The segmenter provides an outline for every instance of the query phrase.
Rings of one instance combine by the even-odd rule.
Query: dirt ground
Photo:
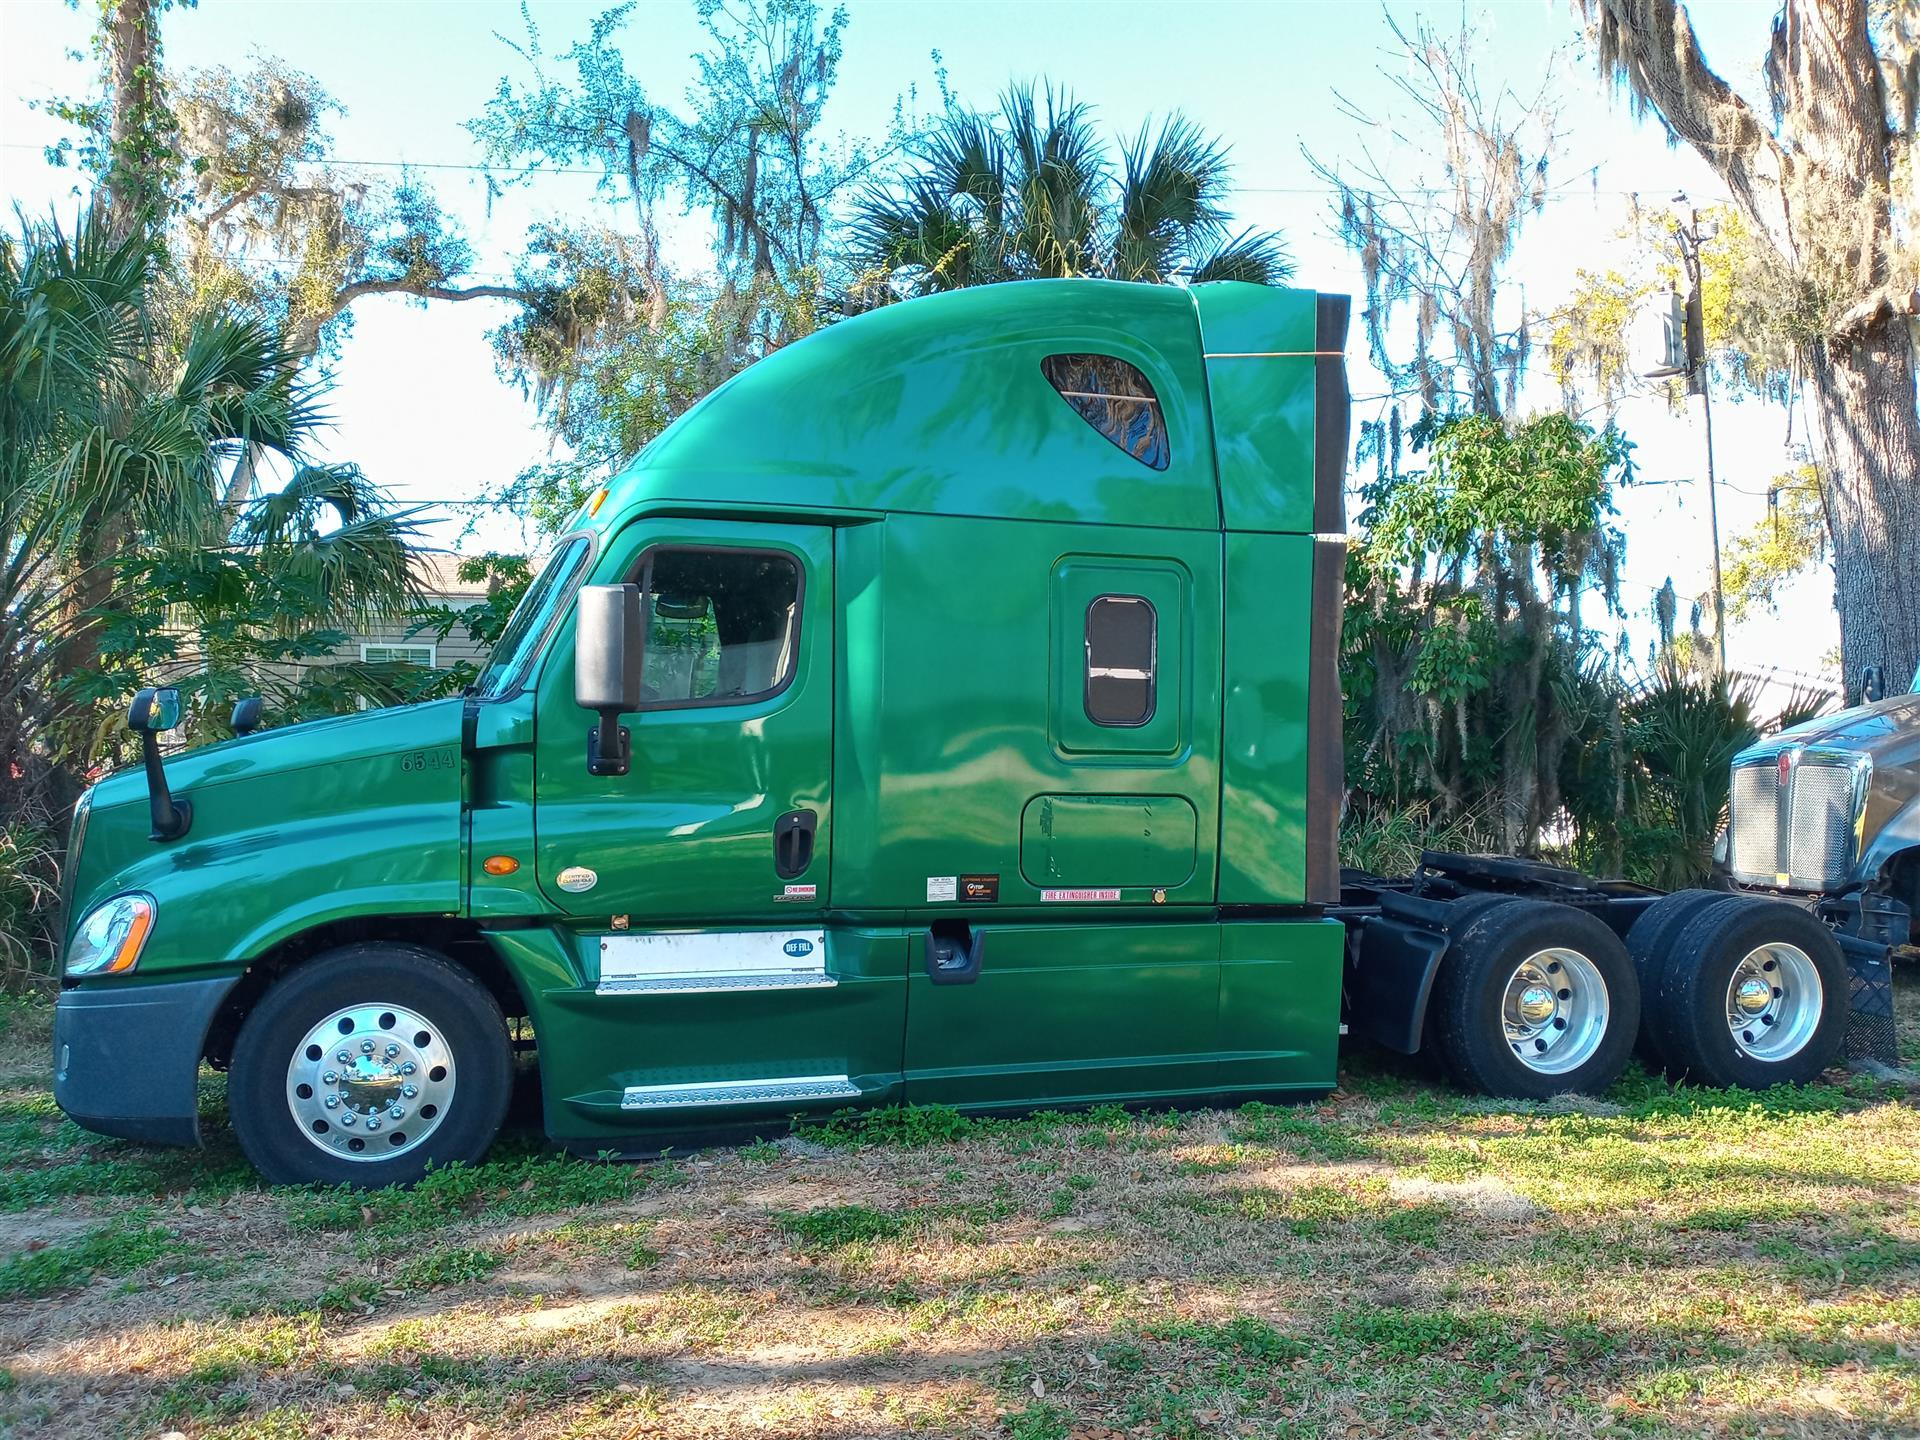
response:
[[[508,1137],[485,1166],[443,1172],[409,1193],[261,1189],[224,1134],[220,1078],[204,1084],[210,1145],[203,1153],[151,1150],[93,1138],[62,1120],[47,1094],[47,1007],[7,1002],[0,1026],[0,1436],[407,1437],[1006,1436],[1026,1440],[1223,1436],[1905,1436],[1920,1431],[1920,1090],[1908,1073],[1832,1073],[1823,1084],[1756,1095],[1673,1087],[1635,1072],[1605,1100],[1534,1106],[1470,1099],[1374,1056],[1351,1056],[1340,1092],[1318,1106],[1133,1116],[1114,1111],[977,1124],[940,1109],[841,1119],[777,1141],[628,1166],[560,1159],[529,1133]],[[1903,1034],[1920,1037],[1920,976],[1902,975]]]

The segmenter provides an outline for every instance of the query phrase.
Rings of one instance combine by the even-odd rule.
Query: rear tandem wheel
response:
[[[1441,966],[1429,1013],[1432,1036],[1448,1069],[1459,1083],[1489,1094],[1538,1100],[1569,1091],[1598,1093],[1614,1083],[1630,1056],[1639,1025],[1640,991],[1633,964],[1621,940],[1599,919],[1573,907],[1542,901],[1516,899],[1495,905],[1471,904]]]

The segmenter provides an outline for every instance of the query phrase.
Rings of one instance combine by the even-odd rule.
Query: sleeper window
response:
[[[1138,727],[1148,723],[1156,707],[1157,615],[1153,605],[1141,596],[1101,595],[1088,604],[1085,623],[1086,670],[1085,709],[1089,718],[1099,725],[1113,727]]]
[[[1146,376],[1136,366],[1115,357],[1084,353],[1045,356],[1041,366],[1048,382],[1088,424],[1136,460],[1154,470],[1166,470],[1169,460],[1168,433],[1160,402]]]
[[[794,674],[802,582],[797,561],[783,552],[716,548],[658,547],[643,556],[640,577],[645,628],[642,709],[731,704],[765,698],[783,690]]]

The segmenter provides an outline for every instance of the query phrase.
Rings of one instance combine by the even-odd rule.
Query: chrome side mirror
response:
[[[597,776],[623,776],[631,770],[631,733],[618,723],[620,714],[637,710],[641,701],[641,662],[643,637],[639,588],[633,585],[583,586],[576,602],[575,639],[575,703],[598,714],[598,724],[587,734],[588,773]]]

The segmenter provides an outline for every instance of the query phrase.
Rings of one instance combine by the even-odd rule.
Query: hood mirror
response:
[[[170,688],[144,688],[138,691],[129,709],[127,727],[136,733],[158,735],[178,728],[182,715],[182,705],[179,690]]]
[[[149,790],[152,841],[180,839],[191,827],[192,806],[187,800],[175,798],[170,791],[160,757],[157,736],[177,728],[182,720],[182,702],[178,689],[168,688],[144,688],[137,692],[128,712],[128,728],[141,737],[142,758]]]
[[[1861,687],[1862,703],[1873,704],[1886,698],[1886,685],[1884,669],[1877,665],[1868,665],[1863,669]]]
[[[258,696],[251,696],[242,699],[235,704],[231,713],[230,726],[238,735],[248,734],[257,729],[262,722],[264,709],[263,700]]]

